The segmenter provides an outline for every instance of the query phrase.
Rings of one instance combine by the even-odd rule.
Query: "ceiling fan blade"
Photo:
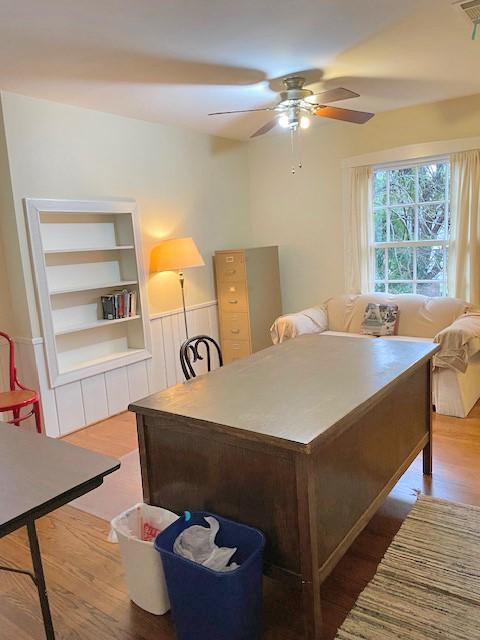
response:
[[[313,112],[313,115],[358,124],[363,124],[369,121],[375,114],[366,112],[351,110],[336,107],[322,106],[317,106]]]
[[[320,104],[322,105],[337,101],[349,99],[359,97],[359,94],[355,92],[342,87],[337,88],[333,89],[311,95],[306,98],[306,101],[312,104]]]
[[[252,138],[260,136],[268,132],[274,128],[277,124],[277,119],[274,119],[264,125],[251,135],[250,138]]]
[[[208,114],[209,116],[218,115],[222,115],[240,113],[254,112],[267,111],[271,111],[275,109],[275,107],[269,107],[265,108],[247,109],[242,110],[238,110],[219,112],[210,113]]]

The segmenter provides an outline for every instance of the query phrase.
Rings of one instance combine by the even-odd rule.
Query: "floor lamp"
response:
[[[203,266],[205,263],[194,241],[191,237],[164,240],[153,248],[150,260],[150,273],[154,273],[166,271],[176,271],[178,275],[181,288],[183,311],[186,336],[188,340],[188,327],[185,303],[184,286],[184,269]]]

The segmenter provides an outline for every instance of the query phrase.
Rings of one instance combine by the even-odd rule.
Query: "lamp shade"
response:
[[[150,273],[165,271],[180,271],[186,268],[197,267],[206,265],[192,237],[181,238],[164,240],[153,248],[150,259]]]

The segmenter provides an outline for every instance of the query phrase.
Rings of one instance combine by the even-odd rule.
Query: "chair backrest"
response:
[[[211,345],[215,348],[217,353],[219,366],[223,366],[223,360],[220,347],[214,339],[206,335],[198,335],[190,338],[183,342],[180,348],[180,360],[183,372],[187,381],[196,376],[193,366],[196,362],[201,361],[206,357],[207,367],[209,373],[212,368]],[[202,353],[198,349],[203,346]]]
[[[16,378],[16,373],[14,355],[14,344],[12,339],[9,335],[5,333],[0,331],[0,338],[4,338],[8,342],[9,354],[9,382],[10,390],[15,390]]]

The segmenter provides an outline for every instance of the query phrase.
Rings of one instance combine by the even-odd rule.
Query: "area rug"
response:
[[[480,508],[452,503],[424,496],[420,496],[392,543],[378,568],[377,572],[360,596],[336,636],[337,640],[471,640],[480,638]]]
[[[121,465],[119,470],[105,477],[103,484],[98,488],[71,502],[69,505],[108,521],[137,503],[143,501],[139,454],[137,449],[120,458]]]

